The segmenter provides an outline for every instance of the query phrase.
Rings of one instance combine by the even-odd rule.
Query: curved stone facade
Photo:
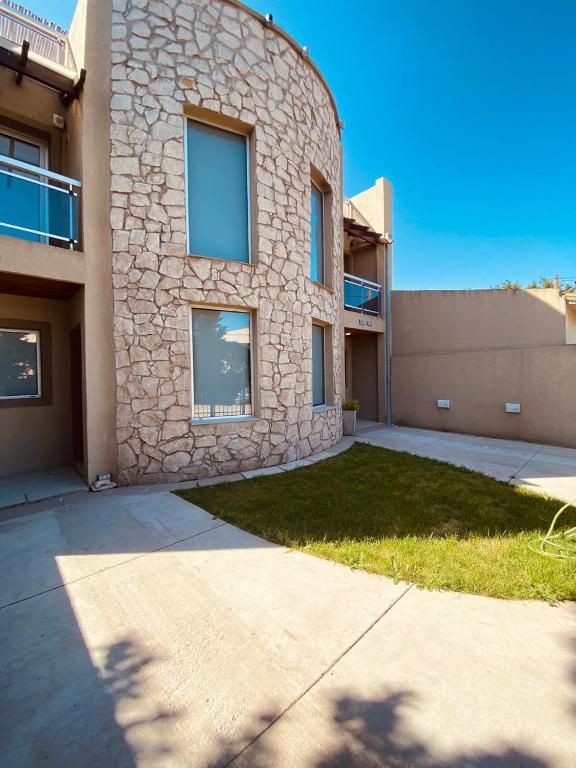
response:
[[[341,281],[341,153],[338,121],[329,92],[313,66],[286,37],[238,3],[221,0],[113,0],[111,130],[113,269],[117,371],[117,429],[120,482],[137,483],[187,479],[281,464],[330,447],[341,438],[341,377],[343,348],[340,329]],[[187,255],[183,115],[196,107],[252,125],[255,237],[252,265]],[[253,384],[256,400],[256,417],[245,421],[191,423],[189,316],[192,303],[253,310],[257,364]],[[331,188],[331,290],[308,279],[310,254],[310,167],[318,171]],[[333,327],[327,335],[331,405],[319,410],[312,407],[311,364],[312,319]]]

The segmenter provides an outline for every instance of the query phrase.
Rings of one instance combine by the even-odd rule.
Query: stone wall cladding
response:
[[[195,478],[284,463],[328,448],[341,438],[340,386],[342,349],[340,328],[341,276],[341,161],[339,132],[329,95],[311,66],[285,39],[237,5],[220,0],[113,0],[111,130],[113,269],[117,371],[117,434],[121,483],[144,483]],[[184,160],[184,109],[193,105],[253,124],[256,184],[257,236],[251,265],[187,255]],[[256,331],[258,412],[255,420],[196,424],[191,422],[189,311],[193,303],[253,309]],[[310,165],[318,169],[332,188],[333,255],[333,291],[308,280],[310,244]],[[333,325],[334,408],[318,412],[311,407],[311,319]]]

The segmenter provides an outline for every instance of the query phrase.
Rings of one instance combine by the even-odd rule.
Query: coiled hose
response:
[[[576,526],[563,531],[554,533],[556,524],[561,515],[571,506],[576,506],[576,497],[561,508],[554,517],[546,535],[538,539],[529,542],[530,549],[544,556],[559,559],[576,559]]]

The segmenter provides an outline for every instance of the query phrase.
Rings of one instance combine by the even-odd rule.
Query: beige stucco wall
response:
[[[70,40],[78,67],[87,68],[87,79],[79,100],[64,108],[57,93],[25,78],[20,86],[14,83],[14,74],[0,69],[0,118],[16,120],[35,130],[46,131],[50,137],[50,166],[52,170],[77,178],[82,182],[80,212],[81,243],[78,251],[20,240],[15,237],[0,236],[0,271],[49,280],[61,280],[83,286],[74,299],[74,315],[82,327],[84,379],[84,399],[85,477],[91,482],[99,471],[115,471],[117,454],[115,431],[115,366],[113,345],[110,204],[110,78],[111,0],[79,0],[70,33]],[[64,132],[51,126],[53,113],[63,114],[67,122]],[[28,430],[25,418],[22,422],[22,434],[32,447],[36,433]],[[31,456],[37,455],[38,463],[32,469],[46,469],[45,459],[31,448]]]
[[[115,365],[113,344],[112,245],[110,222],[110,173],[109,168],[110,146],[110,77],[111,63],[110,46],[112,17],[111,0],[79,0],[70,31],[70,41],[78,67],[87,69],[86,81],[79,100],[71,105],[68,129],[73,150],[69,152],[71,166],[83,179],[82,200],[82,244],[86,275],[84,297],[82,333],[84,377],[84,400],[86,477],[91,482],[99,471],[116,471],[115,402]]]
[[[387,179],[381,177],[375,181],[373,186],[365,190],[350,198],[355,207],[359,210],[376,231],[384,235],[387,234],[392,235],[392,183]]]
[[[565,343],[566,333],[565,302],[555,289],[539,291],[512,291],[502,290],[393,292],[393,331],[393,421],[398,424],[555,444],[576,447],[576,403],[573,392],[573,383],[576,378],[576,347]],[[505,414],[504,402],[521,403],[521,414]],[[437,399],[450,399],[450,410],[437,409]]]
[[[394,355],[414,354],[541,345],[559,345],[565,343],[565,302],[556,289],[515,290],[493,289],[492,290],[392,291]]]
[[[340,325],[342,232],[341,155],[338,121],[331,96],[313,67],[278,30],[266,28],[258,16],[233,2],[188,0],[152,4],[145,12],[126,0],[114,0],[111,140],[113,257],[118,410],[117,417],[120,477],[123,482],[145,482],[211,475],[290,461],[334,444],[341,436],[342,335]],[[255,185],[252,191],[256,212],[255,262],[251,265],[187,256],[185,229],[184,168],[184,113],[197,106],[251,127]],[[258,394],[257,418],[246,422],[191,424],[189,311],[192,302],[252,309],[257,329],[254,391]],[[313,165],[331,186],[333,235],[327,272],[333,277],[332,290],[308,280],[310,244],[310,173]],[[332,326],[328,390],[333,390],[333,406],[318,412],[311,407],[311,327],[313,319]]]
[[[71,433],[69,347],[69,308],[67,302],[0,294],[0,317],[18,320],[51,323],[51,337],[52,404],[44,406],[0,407],[0,476],[31,472],[40,468],[47,469],[65,466],[71,463]]]

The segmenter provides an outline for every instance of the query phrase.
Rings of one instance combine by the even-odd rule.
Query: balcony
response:
[[[381,286],[377,283],[352,275],[344,273],[344,306],[347,310],[373,316],[379,316],[381,311]]]
[[[0,234],[37,242],[73,249],[79,245],[79,225],[78,227],[80,181],[57,174],[39,167],[0,154]]]
[[[0,39],[20,50],[25,42],[30,52],[60,67],[74,71],[76,67],[66,34],[64,30],[16,4],[8,1],[0,6]]]

